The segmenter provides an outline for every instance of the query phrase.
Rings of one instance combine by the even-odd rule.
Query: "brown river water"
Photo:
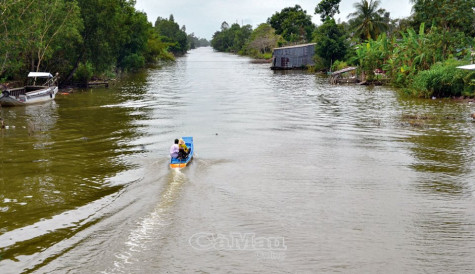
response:
[[[132,75],[107,89],[97,88],[60,96],[53,102],[40,105],[1,109],[1,114],[9,128],[0,131],[0,273],[288,273],[348,272],[353,273],[473,273],[475,269],[475,158],[474,143],[475,125],[469,116],[475,109],[475,104],[445,100],[417,100],[400,97],[396,91],[387,87],[331,86],[324,77],[300,71],[272,72],[267,64],[253,64],[249,58],[213,52],[209,47],[192,51],[172,64]],[[168,169],[168,150],[174,138],[193,135],[196,154],[191,165],[179,171]]]

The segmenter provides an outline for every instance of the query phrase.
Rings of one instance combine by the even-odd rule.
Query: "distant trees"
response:
[[[158,17],[155,23],[155,29],[161,38],[163,42],[169,43],[169,49],[172,53],[181,55],[187,52],[188,48],[188,40],[187,35],[183,27],[181,30],[179,26],[174,20],[173,15],[170,15],[169,19],[165,19],[160,17]]]
[[[194,33],[192,33],[188,35],[188,42],[190,49],[195,49],[201,47],[206,47],[210,45],[210,42],[204,38],[199,38],[194,35]]]
[[[302,9],[298,4],[293,7],[284,8],[282,11],[276,13],[269,18],[268,17],[267,23],[271,25],[275,29],[275,33],[282,36],[286,41],[293,42],[307,42],[311,41],[312,35],[313,30],[314,31],[315,27],[311,20],[311,16],[307,15],[306,11]]]
[[[259,58],[271,58],[271,53],[273,48],[290,43],[295,43],[310,42],[312,39],[312,34],[315,29],[315,27],[311,20],[311,16],[306,14],[306,11],[302,9],[298,4],[293,7],[288,7],[268,18],[267,23],[261,24],[253,31],[250,25],[241,26],[238,24],[229,25],[225,20],[221,25],[220,31],[215,32],[212,39],[211,44],[215,50],[227,52],[232,52],[250,55]]]
[[[241,51],[251,35],[252,29],[251,25],[245,25],[241,27],[239,24],[234,24],[230,26],[224,21],[221,26],[221,31],[215,32],[211,41],[211,44],[213,48],[219,51],[228,52],[233,52],[237,53]]]

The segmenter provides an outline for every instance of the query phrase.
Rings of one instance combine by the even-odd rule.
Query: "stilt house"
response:
[[[273,52],[272,64],[271,69],[277,70],[282,69],[290,69],[303,68],[310,65],[314,65],[313,57],[315,50],[315,43],[309,43],[311,44],[306,44],[284,47],[279,48],[275,48]]]

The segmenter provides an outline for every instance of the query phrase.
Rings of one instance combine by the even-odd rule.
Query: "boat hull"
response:
[[[14,106],[22,106],[32,104],[40,103],[49,101],[54,100],[56,95],[58,91],[58,86],[52,86],[50,87],[46,87],[36,90],[28,92],[15,92],[15,90],[7,91],[8,92],[3,92],[0,98],[0,105],[5,107]],[[17,90],[25,89],[26,88],[21,88]]]
[[[191,161],[193,157],[194,151],[193,137],[182,137],[186,145],[186,146],[190,148],[190,152],[186,159],[182,160],[180,160],[176,158],[172,158],[170,161],[170,168],[183,168],[187,166]]]

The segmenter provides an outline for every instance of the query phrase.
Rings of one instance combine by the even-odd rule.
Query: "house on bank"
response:
[[[272,64],[271,69],[276,70],[295,69],[299,69],[314,65],[313,57],[315,50],[315,43],[305,44],[285,47],[277,48],[273,50]]]

